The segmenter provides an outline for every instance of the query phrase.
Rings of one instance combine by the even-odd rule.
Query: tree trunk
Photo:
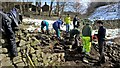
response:
[[[64,11],[64,8],[66,3],[65,1],[62,6],[62,10],[61,13],[65,12]]]
[[[22,2],[21,1],[20,8],[20,13],[23,14],[22,6]]]
[[[59,10],[59,2],[57,2],[57,16],[59,16],[60,15]]]
[[[36,16],[38,12],[38,6],[37,8],[38,2],[36,2]]]
[[[51,17],[52,12],[52,8],[53,2],[52,0],[51,3],[49,13],[49,17]]]
[[[41,15],[41,2],[39,2],[39,7],[38,5],[39,9],[39,15]]]

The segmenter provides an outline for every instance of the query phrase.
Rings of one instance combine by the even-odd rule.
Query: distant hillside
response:
[[[90,13],[92,13],[98,8],[102,6],[113,4],[117,3],[115,2],[91,2],[87,10],[87,12],[88,13],[84,14],[88,16],[92,14]]]

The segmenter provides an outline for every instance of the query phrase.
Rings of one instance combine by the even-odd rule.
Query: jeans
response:
[[[100,58],[99,59],[100,62],[105,61],[104,51],[105,41],[98,41],[99,49]]]
[[[70,25],[68,24],[66,24],[66,32],[68,33],[70,30]]]
[[[57,27],[53,25],[53,27],[56,32],[57,37],[60,37],[60,31]]]

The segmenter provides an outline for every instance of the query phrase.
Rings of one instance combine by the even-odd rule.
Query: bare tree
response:
[[[62,14],[64,11],[65,5],[66,7],[66,2],[61,2],[60,4],[61,10],[60,8]]]
[[[49,12],[49,16],[50,18],[52,13],[53,1],[55,0],[51,0],[50,8]]]
[[[57,10],[57,15],[58,17],[60,13],[59,6],[59,2],[58,0],[56,8]]]
[[[41,3],[40,1],[38,6],[39,12],[39,16],[41,13]]]
[[[82,7],[81,3],[75,2],[68,2],[66,7],[70,9],[69,10],[76,13],[80,13],[81,11],[81,5]]]

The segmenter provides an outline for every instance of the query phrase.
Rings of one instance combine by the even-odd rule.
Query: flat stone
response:
[[[18,48],[17,46],[17,50],[19,53],[21,48],[19,46]]]
[[[36,56],[39,58],[41,54],[40,55],[41,51],[37,50],[36,50]]]
[[[12,62],[11,62],[9,57],[4,58],[1,62],[1,66],[12,66]]]
[[[7,56],[4,54],[0,54],[0,61],[4,58]]]
[[[16,66],[26,66],[23,62],[21,63],[16,64]]]
[[[18,56],[14,58],[13,59],[13,63],[15,64],[23,62],[22,59],[23,58]]]
[[[3,53],[2,48],[0,48],[0,54]]]
[[[18,52],[18,56],[22,56],[20,52]]]
[[[33,47],[30,48],[30,52],[31,54],[35,53],[35,51]]]
[[[2,48],[2,52],[6,54],[7,52],[8,54],[8,52],[7,48]]]
[[[0,41],[3,45],[5,42],[5,41],[6,40],[2,39]]]
[[[26,49],[26,45],[19,48],[22,50],[25,50]]]
[[[26,42],[27,41],[21,40],[20,41],[19,46],[25,46]]]

